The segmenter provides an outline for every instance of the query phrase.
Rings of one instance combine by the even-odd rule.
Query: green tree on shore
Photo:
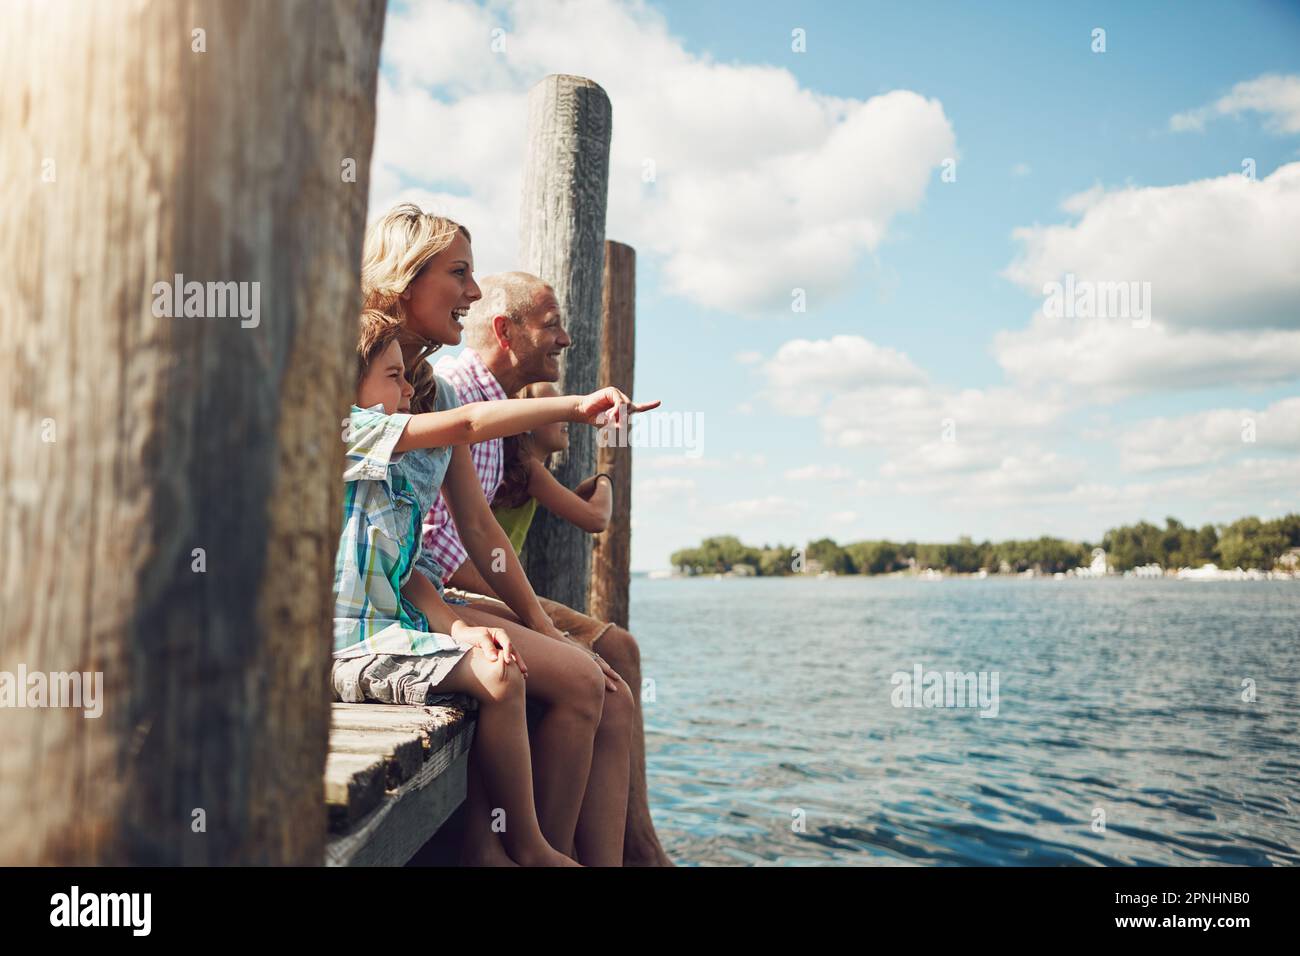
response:
[[[1033,539],[975,543],[966,535],[954,543],[927,543],[866,540],[841,546],[829,537],[810,542],[803,558],[838,574],[887,574],[912,567],[959,573],[1006,570],[1015,573],[1032,569],[1044,573],[1062,572],[1090,564],[1092,544],[1045,536]],[[1110,567],[1122,571],[1153,563],[1165,568],[1196,567],[1211,562],[1225,568],[1272,570],[1278,558],[1290,548],[1300,548],[1300,514],[1290,514],[1267,522],[1251,515],[1217,527],[1207,524],[1196,530],[1169,516],[1163,528],[1144,521],[1107,530],[1101,541]],[[706,538],[699,547],[674,551],[670,562],[685,573],[725,573],[744,563],[761,577],[794,574],[795,549],[783,546],[755,548],[745,545],[735,535]]]

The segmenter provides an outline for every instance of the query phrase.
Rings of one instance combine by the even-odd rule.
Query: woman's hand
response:
[[[619,675],[596,653],[586,645],[568,636],[566,631],[560,638],[563,642],[584,652],[596,662],[604,674],[607,691],[613,693],[617,692],[620,679]]]
[[[527,669],[522,657],[514,647],[506,631],[502,628],[492,627],[471,626],[463,621],[457,621],[451,626],[450,635],[458,644],[468,647],[478,647],[490,661],[503,660],[505,664],[514,663],[518,666],[523,676],[527,677]]]
[[[632,414],[653,409],[662,404],[658,400],[640,404],[634,403],[618,389],[611,386],[597,390],[577,400],[573,420],[596,427],[612,426],[617,427],[626,423],[627,418]]]

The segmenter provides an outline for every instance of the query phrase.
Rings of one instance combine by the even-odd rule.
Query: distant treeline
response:
[[[1017,573],[1031,569],[1051,574],[1089,565],[1094,547],[1104,548],[1111,568],[1122,571],[1153,563],[1165,568],[1198,567],[1209,562],[1225,568],[1273,570],[1274,562],[1290,548],[1300,547],[1300,513],[1269,521],[1247,516],[1230,524],[1188,527],[1170,516],[1163,528],[1146,522],[1109,529],[1098,544],[1071,541],[1046,536],[1035,539],[977,543],[964,536],[954,543],[862,541],[841,546],[828,537],[810,543],[805,554],[785,545],[751,547],[732,535],[707,538],[699,546],[672,553],[671,564],[686,573],[723,573],[747,564],[743,572],[764,576],[789,575],[811,568],[843,574],[882,574],[911,568],[963,573],[980,571]]]

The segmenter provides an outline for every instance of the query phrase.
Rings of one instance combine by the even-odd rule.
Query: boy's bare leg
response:
[[[467,693],[479,702],[475,747],[480,751],[482,777],[488,799],[506,812],[502,841],[511,858],[523,866],[573,865],[573,861],[547,841],[540,826],[534,804],[531,763],[525,712],[524,678],[516,665],[507,665],[503,658],[491,662],[477,646],[465,654],[438,687],[438,691]]]
[[[507,853],[497,833],[492,830],[492,809],[486,795],[479,764],[481,744],[476,737],[471,749],[467,773],[467,789],[465,805],[465,823],[459,863],[463,866],[518,866]]]
[[[632,724],[636,717],[634,700],[626,684],[619,679],[617,692],[606,692],[604,711],[596,737],[591,770],[576,833],[575,844],[578,860],[588,866],[621,866],[623,861],[623,846],[627,815],[629,772],[629,743]]]
[[[630,748],[630,776],[623,863],[627,866],[674,866],[673,862],[664,851],[656,833],[649,810],[644,725],[641,703],[642,675],[640,652],[635,640],[627,630],[614,624],[595,643],[594,649],[627,684],[635,704],[635,718],[632,722]]]
[[[582,651],[503,618],[466,605],[457,609],[461,617],[472,625],[504,628],[528,667],[527,694],[546,707],[531,736],[535,757],[533,768],[537,814],[543,834],[552,846],[566,853],[573,847],[578,819],[591,768],[594,744],[606,697],[605,678],[598,666]]]

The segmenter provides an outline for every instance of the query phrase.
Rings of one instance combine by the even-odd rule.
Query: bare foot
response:
[[[652,836],[647,839],[637,840],[634,846],[630,841],[625,847],[623,863],[624,867],[674,867],[675,863],[667,855],[659,843],[657,837]]]
[[[582,866],[578,862],[548,846],[536,850],[519,853],[515,859],[518,865],[526,867],[575,867]]]
[[[499,838],[492,836],[489,840],[480,841],[482,845],[471,847],[467,839],[463,845],[460,856],[460,865],[468,867],[517,867],[518,865],[506,852]]]

